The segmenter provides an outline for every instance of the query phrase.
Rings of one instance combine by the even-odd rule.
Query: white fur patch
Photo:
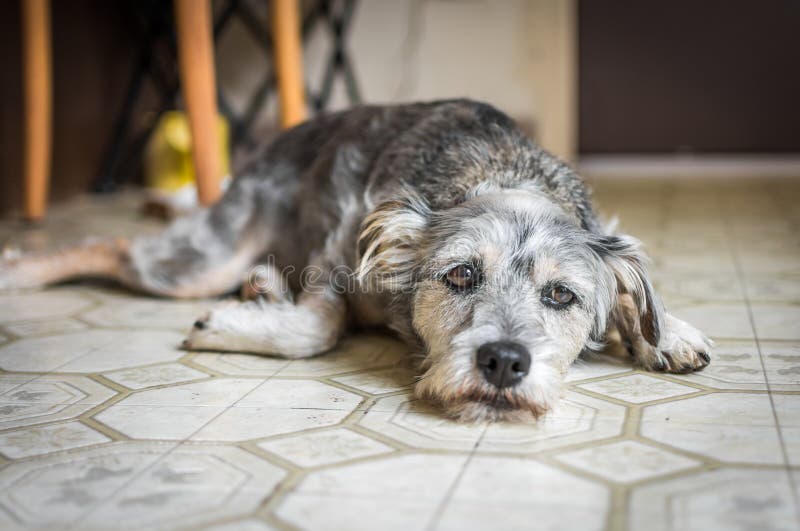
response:
[[[311,301],[307,299],[296,304],[287,301],[271,303],[256,301],[230,304],[211,311],[197,321],[184,344],[189,349],[272,354],[290,358],[303,358],[326,351],[335,346],[343,330],[344,320],[344,303],[336,299],[326,300],[314,297]]]

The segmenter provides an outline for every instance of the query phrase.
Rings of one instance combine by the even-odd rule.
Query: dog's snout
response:
[[[499,341],[484,344],[477,350],[476,363],[478,368],[482,373],[487,381],[499,389],[513,386],[520,382],[529,372],[531,361],[531,357],[527,348],[520,344],[508,341]]]

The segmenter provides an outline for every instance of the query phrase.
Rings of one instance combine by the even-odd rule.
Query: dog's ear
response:
[[[412,285],[414,272],[419,258],[419,248],[425,229],[428,224],[431,212],[424,200],[412,193],[401,198],[384,202],[377,206],[362,222],[357,244],[358,257],[356,274],[360,282],[368,284],[373,288],[388,291],[398,291],[408,288]]]
[[[651,283],[647,269],[648,259],[642,249],[641,243],[633,237],[622,235],[618,236],[601,236],[594,239],[590,245],[608,267],[616,280],[617,293],[630,295],[637,307],[642,335],[651,345],[658,346],[664,324],[664,308]]]

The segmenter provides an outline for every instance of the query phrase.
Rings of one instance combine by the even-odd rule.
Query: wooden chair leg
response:
[[[200,204],[208,205],[216,201],[221,194],[221,165],[219,140],[217,130],[217,120],[216,87],[211,17],[212,13],[210,0],[175,0],[175,9],[182,92],[188,114],[192,138],[192,149]]]
[[[271,0],[271,26],[273,37],[275,54],[274,59],[277,76],[280,107],[281,127],[288,128],[306,120],[306,110],[303,75],[301,28],[298,0]]]
[[[52,94],[50,12],[49,0],[21,0],[23,40],[24,100],[25,131],[24,136],[24,164],[25,186],[24,216],[30,220],[40,220],[45,216],[51,167],[52,133]]]

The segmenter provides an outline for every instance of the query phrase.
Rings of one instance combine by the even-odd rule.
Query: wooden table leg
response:
[[[39,220],[45,216],[51,167],[52,133],[52,93],[50,17],[49,0],[21,0],[23,40],[24,100],[25,131],[24,136],[24,159],[25,191],[24,216],[30,220]]]
[[[220,195],[221,171],[220,148],[217,127],[216,85],[214,59],[210,0],[175,0],[175,9],[182,92],[188,114],[192,138],[192,149],[200,204],[208,205],[216,201]]]
[[[275,52],[274,59],[277,75],[280,110],[281,126],[287,128],[306,120],[306,109],[303,76],[301,33],[301,25],[298,0],[271,0],[271,26]]]

